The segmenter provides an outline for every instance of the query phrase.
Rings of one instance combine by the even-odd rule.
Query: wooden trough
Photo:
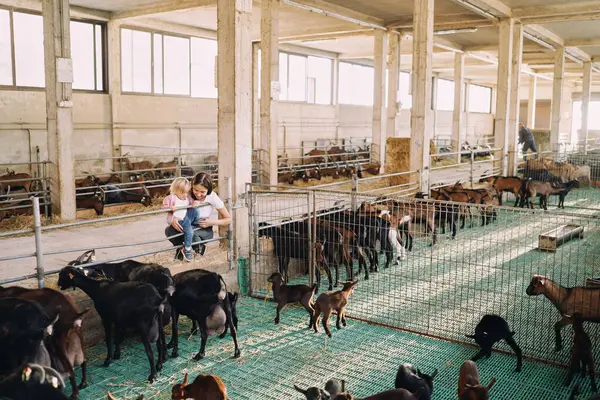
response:
[[[555,252],[559,246],[575,238],[582,239],[583,237],[583,226],[577,225],[567,224],[543,233],[539,235],[539,244],[538,246],[539,250]]]

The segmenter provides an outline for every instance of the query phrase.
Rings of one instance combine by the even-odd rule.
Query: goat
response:
[[[53,326],[57,321],[58,315],[49,315],[36,301],[25,299],[11,297],[7,298],[0,298],[0,355],[0,376],[6,375],[23,364],[34,360],[46,333],[49,334],[53,333]]]
[[[67,400],[68,398],[61,390],[64,386],[64,382],[57,371],[51,368],[35,364],[25,364],[16,369],[9,375],[0,380],[0,395],[1,399],[20,400],[40,399],[49,400]]]
[[[554,186],[549,182],[544,182],[525,180],[521,189],[521,208],[529,204],[529,208],[533,209],[533,202],[537,195],[540,197],[540,207],[547,211],[548,199],[550,195],[558,195],[559,199],[558,208],[564,208],[564,199],[571,189],[579,185],[577,180]]]
[[[157,163],[154,167],[156,170],[156,174],[158,178],[174,178],[176,174],[177,168],[179,161],[178,157],[174,157],[172,161],[165,162],[161,162]]]
[[[318,324],[321,313],[323,314],[323,326],[328,336],[332,337],[331,331],[330,331],[328,326],[329,318],[333,311],[337,311],[337,319],[336,326],[338,330],[341,329],[340,320],[346,327],[345,309],[348,303],[348,298],[353,293],[354,287],[358,284],[358,280],[354,282],[348,281],[343,283],[343,286],[341,290],[334,292],[326,292],[321,294],[317,299],[314,307],[315,311],[313,321],[313,328],[316,333],[318,333]]]
[[[476,327],[474,335],[466,335],[466,337],[474,339],[476,343],[480,346],[480,350],[471,360],[476,361],[483,357],[490,358],[493,345],[501,340],[505,340],[515,353],[517,357],[517,364],[515,372],[520,372],[522,367],[522,352],[513,337],[515,332],[510,330],[507,322],[502,317],[495,315],[484,315]]]
[[[380,172],[381,168],[381,164],[379,163],[373,163],[369,164],[365,164],[359,165],[359,170],[368,172],[370,174],[374,175],[378,175]]]
[[[333,164],[335,165],[332,167],[319,167],[321,175],[324,176],[330,176],[334,179],[338,179],[340,177],[341,169],[337,164]]]
[[[415,393],[412,393],[405,389],[393,389],[373,395],[367,397],[361,398],[354,397],[347,393],[342,393],[333,398],[333,400],[416,400],[420,399],[421,393],[424,389],[421,390]]]
[[[293,184],[296,175],[296,171],[292,170],[291,170],[287,172],[282,172],[278,173],[278,182],[280,183],[284,183]]]
[[[328,152],[323,150],[314,149],[305,154],[305,156],[303,164],[319,164],[327,162],[327,158]]]
[[[88,175],[85,178],[75,181],[75,187],[78,188],[82,188],[93,187],[101,184],[100,180],[96,177],[84,171],[83,172]]]
[[[80,196],[76,196],[76,207],[79,209],[94,209],[97,216],[103,215],[105,204],[105,195],[103,190],[98,186],[97,186],[93,194],[87,194]]]
[[[314,310],[312,306],[314,293],[318,286],[316,283],[311,287],[304,285],[288,285],[284,283],[282,275],[278,272],[274,272],[268,277],[268,282],[272,283],[273,296],[278,305],[276,311],[275,324],[279,324],[280,320],[280,313],[287,304],[300,302],[309,314],[309,327],[311,327]]]
[[[183,383],[174,385],[172,388],[172,400],[194,399],[195,400],[227,400],[227,390],[221,379],[218,376],[201,374],[197,376],[193,383],[188,384],[188,374],[186,373]]]
[[[173,317],[172,340],[169,344],[173,349],[171,357],[178,357],[178,323],[179,315],[184,315],[199,322],[201,337],[201,349],[193,358],[197,361],[204,358],[207,338],[214,333],[223,333],[227,323],[234,343],[234,357],[238,358],[241,354],[237,339],[237,331],[234,325],[232,306],[228,297],[226,284],[221,275],[213,272],[201,269],[195,269],[179,273],[174,276],[175,290],[174,294],[171,298]]]
[[[439,372],[436,368],[432,375],[423,374],[411,364],[404,364],[399,367],[395,381],[395,389],[405,389],[412,393],[420,392],[419,400],[429,400],[433,391],[433,381]]]
[[[72,389],[72,397],[77,399],[78,393],[78,389],[73,368],[73,363],[70,362],[69,356],[66,345],[70,331],[77,325],[81,326],[82,318],[88,310],[81,312],[70,296],[53,289],[48,288],[36,289],[28,289],[20,287],[9,287],[7,288],[0,288],[0,298],[5,298],[10,297],[34,301],[41,305],[48,315],[58,315],[59,319],[54,328],[54,333],[50,338],[49,342],[51,354],[55,354],[58,368],[61,372],[68,373]],[[82,385],[88,380],[85,371],[85,365],[81,364],[82,368]],[[80,342],[84,343],[82,330],[78,330],[76,333]]]
[[[348,159],[347,151],[340,147],[336,146],[330,148],[327,152],[329,159],[333,162],[340,162],[347,161]]]
[[[293,386],[295,390],[301,393],[305,396],[307,400],[327,400],[336,396],[340,393],[345,392],[345,382],[343,379],[340,384],[340,382],[334,379],[329,379],[325,385],[324,390],[317,387],[310,387],[306,389],[302,389],[296,385]]]
[[[227,296],[229,300],[231,311],[232,318],[233,322],[233,326],[238,329],[237,304],[238,299],[240,294],[236,292],[235,293],[227,292]],[[192,323],[191,334],[197,333],[199,324],[196,320],[192,319]],[[225,324],[224,331],[219,337],[219,338],[223,339],[226,335],[229,329],[229,320],[227,320]]]
[[[133,328],[141,337],[150,365],[150,374],[147,381],[153,382],[156,377],[156,373],[162,369],[162,365],[166,358],[166,346],[163,326],[160,322],[164,311],[164,300],[153,285],[140,282],[117,282],[88,278],[80,269],[73,267],[65,267],[59,272],[58,287],[63,290],[78,287],[86,293],[94,302],[95,307],[103,323],[107,348],[107,357],[103,366],[108,367],[113,359],[118,360],[121,354],[120,347],[124,338],[126,328]],[[150,343],[157,342],[158,360],[155,367],[154,356]],[[113,344],[112,329],[113,323],[115,330],[115,349],[113,354]]]
[[[122,202],[135,202],[133,203],[139,202],[143,204],[143,205],[147,207],[152,205],[152,196],[149,192],[146,186],[142,182],[142,186],[128,190],[124,190],[119,192]]]
[[[126,260],[114,263],[104,263],[98,264],[88,267],[84,265],[95,261],[95,250],[93,249],[85,252],[75,260],[68,263],[67,266],[77,267],[83,270],[85,275],[90,278],[106,278],[118,282],[132,282],[134,281],[148,283],[154,286],[160,295],[164,298],[171,296],[175,290],[173,278],[169,269],[154,263],[143,263],[133,260]],[[163,326],[168,324],[172,316],[170,304],[166,302],[162,320]]]
[[[586,287],[576,287],[566,288],[561,286],[547,277],[539,275],[533,275],[530,283],[526,290],[526,294],[530,296],[536,296],[542,294],[551,301],[553,305],[557,308],[562,317],[554,326],[556,347],[554,351],[560,351],[562,348],[562,340],[560,332],[564,326],[572,323],[572,315],[580,312],[582,321],[596,321],[600,320],[600,288]]]
[[[125,157],[130,153],[125,153],[121,159],[126,165],[128,170],[138,172],[143,176],[145,175],[154,180],[155,176],[153,170],[153,164],[149,161],[145,160],[138,162],[131,162],[129,158]]]
[[[520,199],[520,190],[524,179],[514,176],[504,177],[500,176],[495,177],[483,178],[478,181],[481,183],[486,182],[491,184],[493,188],[497,191],[498,195],[499,205],[502,206],[502,194],[505,192],[512,193],[515,197],[515,202],[514,207],[518,206]]]
[[[591,386],[594,392],[598,391],[595,379],[595,372],[593,350],[592,344],[590,339],[583,327],[582,317],[580,313],[574,313],[571,317],[573,321],[573,325],[574,335],[571,358],[570,367],[567,377],[564,383],[567,387],[571,382],[574,374],[580,372],[582,377],[584,377],[586,372],[586,367],[588,369],[591,381]]]
[[[29,192],[31,184],[32,184],[31,175],[24,173],[15,173],[15,171],[9,170],[7,168],[7,174],[0,176],[0,182],[4,182],[2,184],[14,191],[15,190],[24,189],[25,192]]]
[[[146,186],[148,192],[153,199],[166,196],[169,193],[170,187],[169,181],[165,180],[155,182],[150,185],[151,186]]]
[[[493,377],[487,386],[485,386],[480,384],[480,378],[478,372],[477,365],[472,360],[465,360],[460,369],[460,374],[458,384],[458,396],[460,400],[487,400],[489,397],[489,392],[497,380]]]

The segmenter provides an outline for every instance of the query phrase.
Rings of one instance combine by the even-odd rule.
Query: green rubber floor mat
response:
[[[255,299],[243,298],[238,302],[239,328],[239,341],[242,357],[233,359],[233,343],[229,334],[226,338],[210,337],[207,346],[205,359],[198,361],[191,359],[199,349],[200,336],[189,336],[190,326],[186,318],[181,323],[179,357],[167,361],[154,384],[148,384],[149,364],[142,345],[135,338],[126,342],[120,359],[107,368],[102,366],[106,353],[105,343],[88,349],[87,354],[90,386],[80,392],[80,399],[105,399],[109,390],[118,399],[135,399],[142,392],[146,399],[170,399],[172,385],[182,381],[186,372],[190,373],[190,382],[200,373],[219,375],[227,386],[229,398],[235,400],[253,399],[264,400],[303,399],[302,395],[293,389],[294,384],[304,387],[316,385],[323,386],[329,378],[345,379],[349,391],[355,396],[362,397],[392,388],[398,366],[406,362],[412,363],[428,374],[438,368],[439,374],[435,381],[433,399],[456,399],[459,369],[462,362],[475,354],[475,348],[363,323],[349,319],[347,327],[337,331],[334,318],[329,322],[333,335],[331,339],[326,336],[321,325],[319,334],[307,329],[308,316],[304,310],[294,307],[284,308],[280,325],[274,325],[275,303]],[[570,389],[562,385],[567,370],[525,360],[522,373],[515,373],[516,357],[494,353],[491,358],[479,361],[479,371],[484,385],[494,376],[498,381],[491,391],[491,399],[517,400],[522,399],[567,399]],[[576,377],[582,384],[582,393],[590,395],[589,380]]]

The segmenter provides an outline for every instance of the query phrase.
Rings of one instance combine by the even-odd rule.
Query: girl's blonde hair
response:
[[[190,183],[188,179],[184,177],[180,177],[173,180],[170,186],[170,194],[174,194],[180,192],[185,192],[189,191],[190,185]]]

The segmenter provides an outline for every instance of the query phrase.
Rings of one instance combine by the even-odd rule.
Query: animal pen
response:
[[[270,298],[272,294],[267,278],[279,268],[269,231],[270,226],[282,228],[279,234],[294,238],[301,226],[307,226],[308,241],[300,242],[311,256],[304,259],[291,259],[289,265],[289,284],[313,284],[322,268],[318,294],[329,289],[324,267],[330,267],[335,282],[339,270],[339,282],[349,279],[341,258],[327,260],[327,264],[319,263],[309,243],[321,241],[327,246],[326,235],[319,233],[321,221],[338,222],[331,216],[360,209],[364,202],[384,209],[392,203],[395,208],[417,210],[412,220],[413,247],[405,259],[387,266],[384,252],[378,253],[378,271],[369,271],[368,280],[356,261],[352,264],[354,277],[360,281],[349,301],[347,316],[357,321],[401,330],[410,339],[391,350],[374,340],[367,348],[376,359],[387,357],[379,351],[392,351],[404,362],[422,362],[421,369],[428,371],[455,368],[452,378],[437,378],[433,398],[456,398],[455,381],[461,361],[472,357],[477,351],[461,345],[475,345],[465,334],[473,334],[477,322],[486,314],[496,314],[506,318],[526,359],[522,373],[513,373],[515,360],[513,351],[502,341],[495,348],[509,356],[478,362],[488,381],[494,375],[500,384],[503,379],[507,385],[493,388],[491,397],[502,399],[547,398],[566,399],[569,390],[562,385],[566,371],[555,374],[549,365],[565,367],[569,363],[573,332],[570,325],[561,330],[563,349],[556,353],[554,324],[562,318],[554,305],[542,295],[532,296],[525,294],[533,275],[542,275],[565,287],[595,285],[594,279],[600,276],[600,205],[597,200],[600,192],[597,188],[574,189],[574,195],[566,200],[566,211],[547,211],[506,207],[483,208],[479,205],[407,198],[416,189],[379,191],[286,190],[253,185],[248,194],[251,242],[250,269],[250,292],[253,297]],[[429,206],[445,215],[456,215],[458,227],[456,236],[452,238],[452,229],[438,230],[436,241],[425,223]],[[596,345],[600,337],[598,324],[586,323],[585,327]],[[555,241],[555,248],[549,250],[543,243],[547,240]],[[333,343],[346,327],[339,331],[333,330]],[[589,381],[581,381],[583,390],[589,390]],[[415,361],[405,354],[421,353]],[[535,389],[524,384],[525,380],[538,385]],[[459,228],[463,214],[466,218],[464,229]],[[324,249],[325,258],[337,251]],[[302,326],[309,316],[302,310]],[[295,318],[283,311],[281,319]],[[380,229],[380,226],[361,226],[366,229]],[[596,346],[595,359],[599,359],[600,351]],[[350,339],[346,347],[358,345]],[[580,207],[585,196],[585,207]]]

